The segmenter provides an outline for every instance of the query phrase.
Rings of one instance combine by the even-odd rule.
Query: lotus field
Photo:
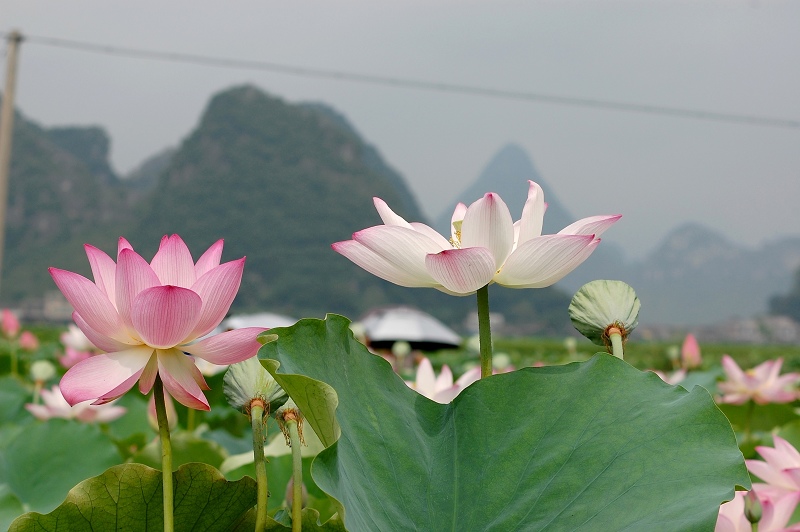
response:
[[[218,330],[240,287],[246,258],[223,261],[223,241],[194,256],[179,235],[166,236],[149,262],[123,237],[113,255],[86,244],[92,279],[52,266],[51,278],[75,310],[69,329],[27,329],[8,310],[2,312],[0,359],[0,524],[12,531],[217,531],[310,530],[607,531],[800,530],[800,419],[797,412],[800,352],[723,352],[687,336],[681,346],[642,344],[635,336],[640,303],[632,287],[615,280],[595,280],[581,288],[564,311],[587,340],[562,342],[492,338],[489,308],[493,284],[518,289],[550,287],[584,261],[621,216],[603,215],[581,219],[554,235],[541,235],[545,204],[541,187],[530,181],[526,204],[517,222],[497,193],[455,208],[451,234],[443,236],[424,224],[407,222],[377,197],[374,203],[382,225],[356,230],[351,239],[332,243],[332,250],[383,280],[412,289],[432,289],[475,300],[480,333],[457,350],[423,354],[400,342],[386,352],[373,352],[347,317],[330,314],[324,319],[302,319],[290,327]]]

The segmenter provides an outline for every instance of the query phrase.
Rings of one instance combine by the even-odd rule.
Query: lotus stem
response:
[[[256,473],[257,489],[257,514],[255,528],[255,532],[263,532],[266,528],[268,505],[268,482],[265,464],[264,449],[264,425],[263,421],[265,408],[264,401],[260,399],[253,399],[250,405],[250,414],[253,437],[254,460]]]
[[[174,528],[174,517],[172,459],[171,442],[167,416],[163,384],[159,374],[157,374],[154,385],[154,397],[158,424],[162,450],[162,478],[164,525],[164,532],[173,532]]]
[[[10,372],[13,377],[18,377],[18,359],[17,346],[12,344],[10,347]]]
[[[302,489],[303,485],[302,478],[302,467],[301,442],[298,430],[298,421],[292,417],[284,421],[289,432],[292,452],[293,474],[292,521],[292,532],[301,532],[302,528]]]
[[[493,374],[492,359],[492,348],[491,329],[489,311],[488,285],[477,290],[478,323],[479,329],[480,350],[481,378],[487,377]]]
[[[620,329],[616,327],[610,327],[608,330],[608,335],[612,345],[612,355],[620,359],[624,359],[623,344],[622,334]]]

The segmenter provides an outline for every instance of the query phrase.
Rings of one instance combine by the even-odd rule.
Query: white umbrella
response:
[[[394,342],[401,341],[409,342],[414,349],[429,350],[458,347],[463,339],[451,329],[432,316],[422,311],[409,307],[394,307],[372,311],[361,322],[370,345],[375,348],[390,347]]]
[[[231,316],[222,321],[220,327],[224,330],[238,329],[248,327],[263,327],[268,328],[283,327],[287,327],[296,323],[296,319],[283,315],[266,312],[260,313],[246,314]]]

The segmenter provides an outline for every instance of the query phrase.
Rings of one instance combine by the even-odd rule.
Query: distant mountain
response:
[[[469,205],[488,192],[498,193],[508,206],[514,220],[519,220],[527,196],[529,179],[536,182],[543,188],[545,201],[548,205],[544,220],[543,233],[547,234],[556,233],[574,221],[559,201],[551,188],[540,175],[527,153],[517,144],[508,144],[497,152],[482,171],[475,182],[457,195],[455,201],[436,217],[435,227],[444,234],[450,234],[451,217],[456,203],[461,202]]]
[[[161,175],[165,172],[175,156],[177,149],[171,147],[163,150],[147,159],[131,171],[130,173],[123,177],[123,182],[128,189],[144,192],[152,190],[156,185]]]

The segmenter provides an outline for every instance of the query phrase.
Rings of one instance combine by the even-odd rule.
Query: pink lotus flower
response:
[[[737,404],[743,404],[750,400],[758,404],[781,403],[793,402],[797,397],[796,383],[800,377],[799,373],[789,373],[779,376],[783,359],[768,360],[750,370],[743,371],[729,355],[723,355],[722,364],[727,380],[719,383],[718,388],[724,394],[720,400],[722,403]]]
[[[8,309],[3,309],[1,318],[0,319],[0,330],[2,331],[3,335],[10,339],[15,338],[19,332],[20,328],[20,323],[16,316]]]
[[[91,357],[93,353],[89,351],[80,351],[68,346],[65,348],[65,354],[59,358],[59,362],[63,367],[68,369],[81,362]]]
[[[23,331],[18,340],[20,348],[26,351],[34,351],[38,349],[40,345],[38,338],[30,331]]]
[[[699,345],[694,335],[690,333],[686,336],[681,349],[681,355],[682,367],[686,369],[692,369],[700,367],[702,364],[702,359]]]
[[[662,380],[668,384],[672,385],[676,385],[683,381],[686,377],[687,373],[685,369],[679,369],[669,374],[669,375],[661,371],[657,370],[649,370],[659,376]]]
[[[409,287],[431,287],[453,295],[467,295],[492,282],[514,288],[539,288],[552,285],[574,269],[590,255],[600,241],[597,237],[619,219],[620,215],[588,217],[572,224],[555,235],[541,235],[545,206],[542,188],[531,180],[528,195],[520,220],[514,224],[508,207],[496,193],[488,193],[468,207],[463,204],[457,206],[452,217],[452,236],[449,241],[427,225],[408,222],[393,212],[383,200],[374,197],[374,204],[384,224],[355,232],[352,240],[334,243],[332,248],[369,272],[397,285]]]
[[[119,238],[117,264],[105,253],[90,245],[85,246],[95,282],[73,272],[50,268],[51,276],[74,309],[73,320],[95,346],[106,353],[94,356],[75,365],[62,377],[61,390],[70,405],[94,398],[96,404],[103,404],[123,395],[138,381],[140,390],[144,395],[152,389],[157,375],[162,379],[165,388],[176,400],[190,408],[208,410],[209,406],[202,390],[209,388],[188,353],[216,364],[231,364],[254,356],[260,346],[255,338],[264,328],[246,328],[229,331],[192,343],[213,330],[224,318],[239,288],[245,258],[220,264],[223,242],[218,240],[194,263],[190,252],[178,235],[162,238],[159,249],[150,264],[135,252],[126,239]]]
[[[751,459],[745,460],[748,470],[764,482],[752,484],[755,490],[761,495],[775,499],[790,493],[800,493],[800,454],[789,442],[778,436],[773,436],[774,447],[757,446],[756,451],[763,457],[764,461]]]
[[[77,351],[88,351],[95,348],[83,332],[74,324],[69,324],[68,330],[60,335],[60,341],[64,346]]]
[[[443,366],[437,378],[429,358],[423,358],[418,366],[415,382],[405,382],[408,386],[427,398],[439,403],[446,404],[450,402],[466,387],[480,379],[480,366],[465,372],[454,384],[452,372],[447,364]]]
[[[103,423],[112,421],[120,417],[126,412],[126,408],[117,406],[111,403],[100,405],[92,405],[88,400],[74,405],[69,404],[60,391],[59,386],[55,385],[49,390],[45,389],[40,392],[44,404],[25,404],[26,409],[34,415],[37,419],[46,420],[53,418],[75,419],[82,422],[90,423],[94,422]]]
[[[776,499],[765,497],[759,492],[755,491],[762,508],[762,515],[758,525],[758,532],[791,532],[800,531],[800,524],[795,524],[787,528],[787,524],[800,498],[800,493],[786,495]],[[750,532],[754,529],[745,516],[745,492],[736,492],[734,499],[720,506],[719,515],[714,532]]]

